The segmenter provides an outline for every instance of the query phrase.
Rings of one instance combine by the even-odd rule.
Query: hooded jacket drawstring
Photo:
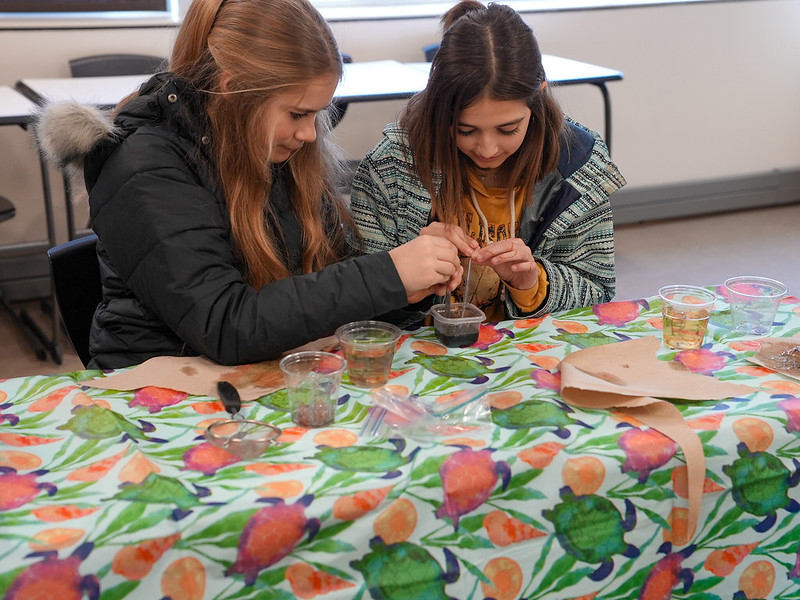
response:
[[[477,201],[474,190],[470,188],[470,196],[472,204],[481,221],[486,237],[485,243],[489,244],[488,222]],[[515,188],[510,188],[508,195],[508,199],[510,211],[510,222],[509,237],[515,237],[515,227],[516,223],[515,214]]]

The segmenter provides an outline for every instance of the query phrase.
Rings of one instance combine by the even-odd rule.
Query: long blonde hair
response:
[[[206,110],[212,135],[211,150],[222,191],[227,203],[236,250],[245,266],[248,282],[256,288],[291,275],[277,248],[267,217],[273,211],[268,199],[272,184],[270,149],[260,136],[251,135],[271,125],[262,120],[264,103],[276,92],[323,77],[342,77],[341,57],[330,27],[308,0],[193,0],[175,42],[169,69],[196,89],[207,93]],[[306,144],[288,159],[288,192],[303,230],[303,272],[312,272],[339,259],[344,243],[341,222],[350,222],[339,195],[340,155],[331,140],[327,110],[316,116],[317,140]],[[227,78],[224,93],[220,81],[223,72]],[[334,211],[322,208],[325,202],[333,203]]]

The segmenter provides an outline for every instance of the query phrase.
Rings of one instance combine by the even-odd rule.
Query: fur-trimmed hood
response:
[[[186,156],[191,156],[196,161],[206,163],[209,158],[207,151],[207,120],[201,95],[172,73],[164,72],[155,75],[141,86],[136,96],[129,99],[115,111],[106,111],[72,102],[50,103],[41,109],[34,122],[34,129],[40,149],[45,158],[65,170],[75,189],[85,187],[90,193],[107,160],[128,138],[144,127],[166,137],[185,145]]]
[[[41,109],[35,121],[34,130],[40,148],[46,158],[60,167],[69,167],[78,168],[82,166],[84,158],[95,148],[102,143],[114,137],[116,130],[109,113],[90,106],[81,105],[75,102],[60,102],[46,105]]]

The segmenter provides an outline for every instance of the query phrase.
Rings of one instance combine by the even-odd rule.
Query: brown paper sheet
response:
[[[761,340],[761,344],[758,353],[749,359],[753,363],[766,367],[784,375],[800,380],[800,337],[794,337],[792,338],[765,338]]]
[[[217,385],[218,381],[228,381],[236,387],[242,400],[247,401],[256,399],[285,387],[284,379],[277,360],[234,366],[226,366],[220,365],[204,357],[181,357],[163,356],[150,359],[133,368],[104,377],[82,382],[86,386],[102,389],[119,390],[134,390],[149,386],[165,388],[197,395],[218,397]],[[311,342],[284,354],[304,350],[318,350],[329,351],[335,349],[338,343],[333,336]]]
[[[755,391],[747,385],[725,383],[710,377],[691,373],[678,363],[659,361],[655,355],[661,343],[653,336],[639,339],[583,349],[569,354],[559,365],[562,374],[561,395],[568,404],[587,409],[615,409],[628,414],[675,441],[683,451],[687,467],[689,504],[688,515],[688,541],[695,533],[700,513],[705,475],[705,459],[701,441],[695,432],[687,425],[680,412],[672,403],[658,398],[697,400],[721,399],[751,394]]]

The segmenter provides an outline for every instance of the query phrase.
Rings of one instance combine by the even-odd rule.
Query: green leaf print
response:
[[[415,465],[410,474],[411,481],[417,481],[421,479],[432,475],[439,476],[439,470],[444,462],[448,457],[448,455],[442,455],[444,456],[428,457],[418,465]]]
[[[107,589],[102,592],[100,596],[100,600],[119,600],[127,597],[139,586],[140,582],[138,581],[125,581],[115,586]]]
[[[305,549],[309,551],[318,552],[322,552],[331,554],[335,554],[354,551],[355,549],[351,544],[344,542],[330,539],[317,542],[316,540],[312,543],[308,544]]]
[[[238,532],[242,532],[247,522],[258,509],[251,509],[233,513],[225,516],[219,520],[215,520],[212,524],[199,532],[181,541],[186,543],[204,540],[212,540],[233,531]]]

